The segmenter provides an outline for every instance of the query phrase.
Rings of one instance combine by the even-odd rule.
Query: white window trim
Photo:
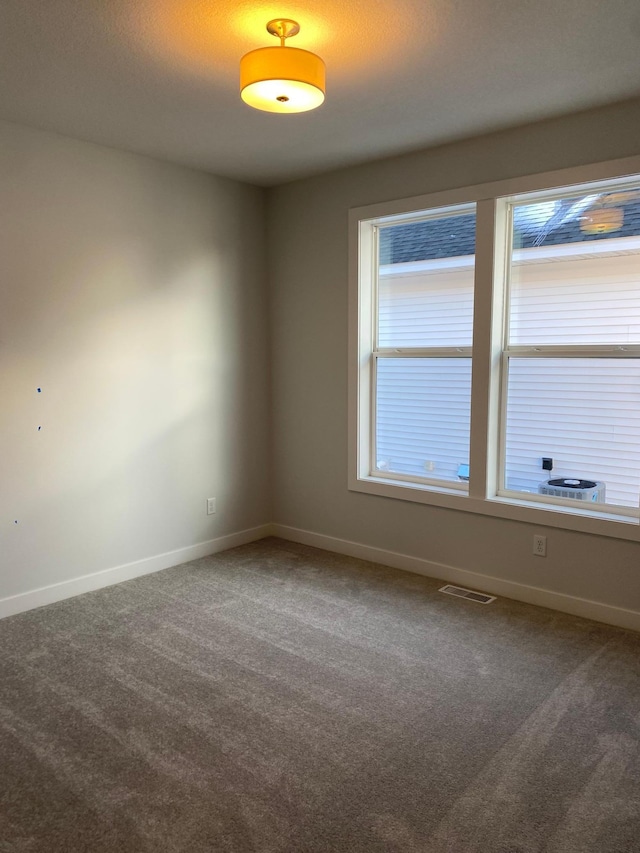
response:
[[[349,215],[349,419],[348,488],[354,491],[495,517],[636,541],[640,541],[640,516],[620,515],[610,508],[606,511],[557,503],[545,496],[543,505],[535,496],[523,500],[517,493],[498,495],[498,443],[494,439],[501,421],[500,408],[503,404],[501,359],[507,255],[506,243],[495,236],[503,233],[508,204],[513,197],[531,193],[544,195],[570,185],[578,195],[582,190],[581,185],[611,179],[623,179],[640,174],[640,156],[613,161],[380,203],[350,209]],[[471,476],[467,495],[440,483],[436,485],[403,478],[401,486],[396,475],[391,479],[371,475],[372,425],[372,375],[370,360],[375,341],[372,302],[377,284],[372,288],[370,283],[377,270],[377,253],[370,220],[397,218],[403,221],[415,211],[417,222],[423,217],[423,211],[471,204],[477,204],[476,255],[474,289],[474,320],[470,454]]]

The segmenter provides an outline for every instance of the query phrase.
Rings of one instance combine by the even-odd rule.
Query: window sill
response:
[[[410,482],[401,482],[375,476],[355,477],[349,481],[349,490],[404,501],[420,503],[444,509],[467,512],[493,517],[602,536],[640,542],[640,518],[600,512],[594,509],[587,512],[582,508],[577,508],[502,497],[484,498],[473,497],[456,490],[441,488]]]

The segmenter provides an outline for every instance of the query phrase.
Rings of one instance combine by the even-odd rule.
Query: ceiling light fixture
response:
[[[267,24],[267,31],[280,39],[280,46],[255,49],[243,56],[240,65],[240,86],[242,99],[250,106],[260,110],[281,113],[295,113],[315,109],[323,103],[325,95],[325,66],[323,60],[315,54],[302,49],[286,47],[285,40],[299,33],[300,27],[297,22],[289,19],[274,19]]]
[[[591,206],[586,209],[580,219],[580,230],[589,235],[611,233],[621,229],[624,224],[625,215],[624,206],[640,199],[640,189],[634,188],[630,190],[623,189],[599,195]]]
[[[621,208],[601,206],[594,206],[580,217],[580,230],[584,233],[590,235],[611,233],[621,229],[624,222],[624,213]]]

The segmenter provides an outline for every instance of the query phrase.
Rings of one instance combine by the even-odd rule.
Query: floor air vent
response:
[[[474,601],[478,603],[488,604],[496,600],[496,597],[490,596],[486,594],[450,585],[446,585],[438,590],[441,592]]]

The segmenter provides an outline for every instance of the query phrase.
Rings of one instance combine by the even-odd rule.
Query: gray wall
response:
[[[616,606],[640,610],[640,547],[637,543],[484,517],[347,491],[347,214],[349,207],[640,154],[640,100],[622,104],[341,171],[286,185],[270,191],[268,201],[269,245],[274,248],[270,258],[273,408],[274,522]],[[531,555],[533,531],[548,535],[548,557],[544,560]]]
[[[271,246],[270,317],[265,284],[264,191],[137,156],[7,124],[0,124],[0,511],[0,599],[201,542],[271,521],[623,607],[640,609],[639,548],[634,543],[550,529],[547,560],[530,556],[533,526],[347,492],[347,209],[352,206],[640,153],[640,105],[638,101],[292,183],[269,191],[266,214]],[[206,517],[204,500],[217,496],[218,514]]]
[[[0,124],[0,450],[0,599],[263,524],[270,520],[268,464],[268,382],[263,190],[137,156],[7,124]],[[206,517],[205,498],[217,497],[218,514]]]

